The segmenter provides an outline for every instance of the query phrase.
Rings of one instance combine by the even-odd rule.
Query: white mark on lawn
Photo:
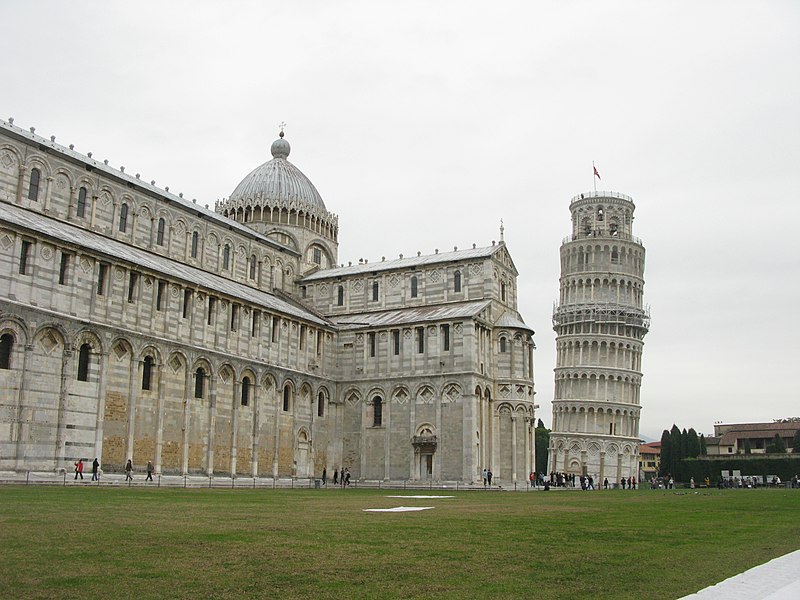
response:
[[[455,496],[439,495],[391,495],[385,497],[390,498],[401,498],[422,499],[429,499],[448,498],[452,498]]]
[[[407,512],[427,510],[435,507],[411,507],[401,506],[399,507],[380,509],[377,508],[373,509],[362,509],[366,512]]]

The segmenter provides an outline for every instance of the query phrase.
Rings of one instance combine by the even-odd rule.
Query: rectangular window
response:
[[[272,326],[271,341],[274,343],[278,341],[279,317],[272,317]]]
[[[136,298],[136,288],[138,280],[138,274],[135,272],[130,272],[129,278],[129,282],[127,300],[129,303],[133,303]]]
[[[321,249],[314,246],[313,251],[313,257],[312,259],[314,264],[320,265],[321,263]]]
[[[184,292],[182,318],[188,318],[189,313],[191,308],[192,294],[192,290],[186,289]]]
[[[159,279],[157,288],[156,307],[156,311],[161,311],[163,307],[164,302],[164,298],[166,290],[166,282]]]
[[[208,301],[208,306],[207,325],[213,325],[214,321],[214,317],[216,306],[216,298],[209,296]]]
[[[258,328],[260,321],[260,311],[254,310],[253,309],[252,313],[251,330],[251,336],[255,338],[258,334]]]
[[[26,274],[28,269],[28,264],[30,257],[32,242],[23,240],[21,247],[19,269],[19,274]]]
[[[65,285],[67,282],[67,278],[69,267],[70,259],[70,255],[62,252],[60,261],[59,278],[58,283],[61,285]]]
[[[104,295],[105,291],[106,277],[107,273],[108,265],[103,263],[100,263],[99,267],[97,285],[97,295],[100,296]]]
[[[400,330],[395,330],[392,332],[393,338],[393,351],[394,355],[400,355]]]
[[[372,301],[378,301],[379,295],[379,283],[375,280],[372,285]]]
[[[418,348],[417,353],[424,353],[424,327],[416,327],[417,346]]]
[[[320,330],[317,331],[316,342],[316,352],[317,356],[321,356],[322,352],[323,338],[323,332]]]
[[[441,326],[442,338],[442,347],[443,351],[450,351],[450,329],[449,324],[445,324]]]
[[[369,357],[375,357],[376,353],[376,334],[373,332],[368,333],[369,353]]]
[[[230,324],[230,331],[237,331],[238,325],[239,305],[231,303]]]
[[[301,325],[300,327],[299,342],[299,346],[300,350],[303,350],[305,346],[305,341],[306,337],[307,329],[306,325]]]

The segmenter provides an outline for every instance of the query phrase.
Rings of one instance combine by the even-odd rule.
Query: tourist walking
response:
[[[79,476],[82,481],[83,479],[83,460],[81,457],[75,464],[74,462],[75,468],[75,475],[74,479],[77,480]]]
[[[484,468],[482,473],[483,479],[483,484],[485,488],[487,485],[487,468]]]
[[[126,477],[125,481],[131,481],[133,480],[132,475],[132,469],[133,471],[132,462],[129,458],[125,467]]]
[[[149,480],[149,481],[153,481],[153,476],[152,478],[154,468],[152,462],[148,461],[146,469],[147,473],[146,481]]]
[[[605,490],[608,490],[609,483],[607,478],[604,478],[603,486]]]
[[[92,481],[99,481],[99,461],[97,457],[93,460],[92,467]]]
[[[490,486],[491,488],[493,475],[491,470],[489,469],[487,469],[487,481],[489,488]]]
[[[322,477],[322,485],[325,486],[326,486],[327,482],[327,472],[326,468],[323,468]]]
[[[339,477],[338,469],[335,468],[333,478],[333,484],[334,486],[338,485],[338,481]]]
[[[349,468],[347,468],[345,474],[344,481],[344,485],[345,487],[349,486],[350,482],[350,475]]]

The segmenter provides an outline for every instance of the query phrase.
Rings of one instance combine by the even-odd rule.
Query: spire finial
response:
[[[504,227],[503,220],[501,217],[500,226],[500,241],[503,242],[504,240]]]
[[[280,139],[284,137],[284,130],[286,126],[286,123],[282,121],[279,125],[280,130],[279,135]]]

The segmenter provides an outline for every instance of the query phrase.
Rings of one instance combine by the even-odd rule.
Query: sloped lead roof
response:
[[[382,327],[442,320],[474,317],[478,315],[490,305],[489,299],[471,302],[430,306],[423,306],[386,311],[352,314],[331,318],[340,329],[358,329],[366,327]]]
[[[523,329],[534,333],[534,331],[523,322],[510,312],[505,312],[495,323],[495,327],[506,328]]]
[[[266,309],[294,316],[305,321],[328,327],[331,324],[315,315],[267,293],[186,264],[149,252],[51,218],[4,202],[0,202],[0,223],[5,222],[71,244],[84,247],[104,255],[113,257],[151,271],[179,279],[192,285],[196,285],[219,293],[247,301]]]
[[[364,263],[318,271],[303,278],[302,282],[308,282],[363,273],[368,273],[399,269],[407,269],[420,266],[489,257],[505,245],[501,243],[492,246],[438,253],[430,255],[407,257],[392,260],[370,263]]]
[[[217,225],[237,232],[250,238],[254,238],[265,244],[279,249],[293,255],[298,255],[297,250],[276,241],[214,211],[156,186],[97,160],[57,143],[52,139],[46,139],[36,134],[4,120],[0,119],[0,129],[14,137],[23,139],[54,151],[72,162],[76,162],[129,184],[161,199],[179,205],[185,210],[196,214],[213,222]]]

